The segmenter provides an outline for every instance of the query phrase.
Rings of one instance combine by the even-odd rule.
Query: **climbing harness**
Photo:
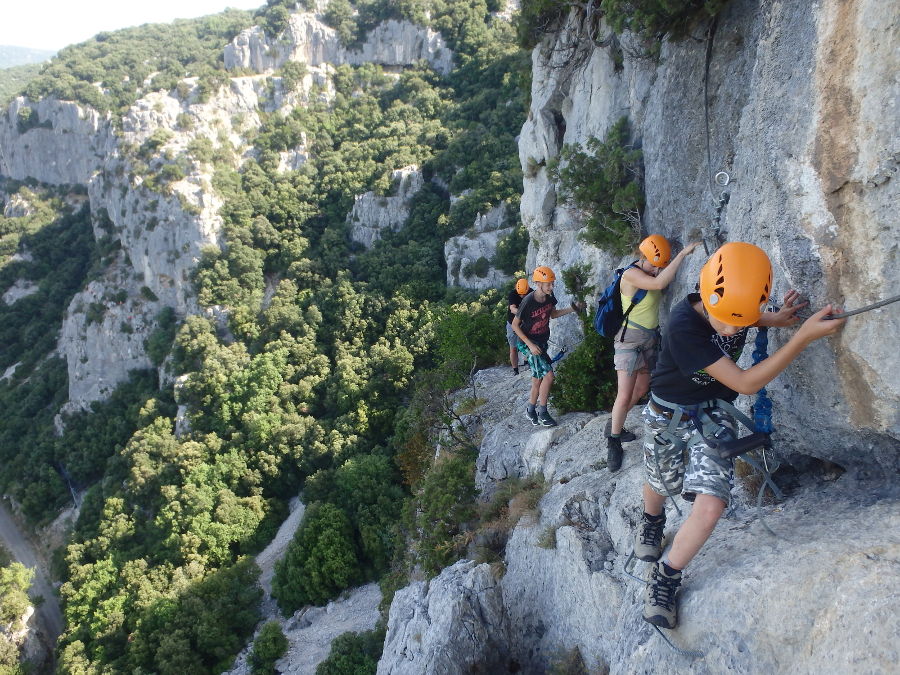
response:
[[[622,336],[619,343],[624,342],[624,336],[627,329],[638,330],[645,334],[651,334],[656,339],[652,346],[655,347],[659,344],[660,337],[658,328],[650,329],[627,319],[625,326],[622,331]],[[632,348],[625,348],[619,347],[616,354],[621,353],[633,352],[633,357],[626,371],[630,374],[634,372],[641,354],[645,349],[645,345],[639,345]]]

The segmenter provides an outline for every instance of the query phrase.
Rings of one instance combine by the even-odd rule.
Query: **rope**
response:
[[[711,140],[709,114],[709,100],[708,91],[709,73],[715,34],[719,17],[715,16],[711,20],[707,32],[707,37],[703,83],[705,136],[707,161],[708,187],[711,199],[716,208],[715,215],[711,227],[700,229],[708,231],[703,233],[703,244],[707,257],[711,252],[706,241],[710,236],[715,239],[716,247],[721,243],[720,233],[722,212],[729,199],[729,193],[723,190],[717,198],[715,186],[726,187],[730,181],[730,176],[722,170],[713,177],[711,153]]]
[[[658,626],[651,624],[656,631],[662,638],[670,648],[680,655],[693,659],[696,658],[704,658],[704,652],[697,650],[691,650],[679,648],[666,636]]]
[[[767,394],[766,388],[762,387],[756,395],[756,401],[752,407],[754,424],[757,432],[771,433],[775,430],[772,421],[772,403]],[[754,350],[752,354],[753,366],[768,358],[768,328],[758,328],[754,344]]]
[[[782,495],[772,480],[768,467],[766,456],[766,448],[764,447],[759,451],[762,461],[761,465],[746,455],[740,458],[762,474],[763,480],[757,495],[756,506],[757,519],[768,534],[777,538],[778,536],[765,521],[763,514],[762,505],[765,489],[768,484],[776,498]],[[770,433],[774,432],[774,426],[772,420],[772,402],[769,398],[765,386],[757,394],[756,400],[752,407],[753,422],[757,432]],[[753,366],[768,358],[768,328],[758,328],[752,354]]]

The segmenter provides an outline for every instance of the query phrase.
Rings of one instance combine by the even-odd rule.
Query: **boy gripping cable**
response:
[[[651,381],[651,399],[643,413],[646,481],[642,489],[644,511],[634,545],[635,557],[651,563],[643,606],[643,620],[662,628],[674,628],[677,624],[676,597],[683,570],[706,542],[729,501],[733,475],[733,459],[722,459],[709,447],[706,438],[735,438],[738,425],[728,411],[738,394],[754,394],[781,373],[812,341],[837,332],[845,321],[824,318],[834,310],[829,304],[805,321],[787,343],[768,358],[745,370],[736,365],[750,326],[785,327],[798,323],[799,294],[792,290],[785,295],[783,307],[778,312],[763,312],[771,291],[772,268],[766,253],[750,243],[727,243],[713,253],[700,272],[700,294],[690,294],[672,310]],[[667,556],[660,561],[665,520],[664,505],[666,496],[680,494],[693,505],[690,515],[678,531]],[[701,432],[689,415],[696,416]]]
[[[522,298],[534,291],[529,286],[526,278],[522,278],[517,281],[514,287],[510,292],[508,298],[508,308],[506,326],[506,334],[509,347],[509,356],[514,375],[519,375],[519,354],[517,348],[518,338],[512,329],[512,323],[518,311]]]
[[[525,356],[531,370],[532,379],[529,403],[526,408],[526,416],[533,425],[556,426],[556,422],[547,411],[547,403],[554,376],[552,365],[546,350],[550,335],[550,319],[559,317],[582,308],[576,303],[564,310],[554,309],[558,301],[553,294],[554,273],[549,267],[539,266],[534,271],[535,290],[524,298],[519,305],[518,312],[512,323],[512,329],[519,339],[517,350]]]

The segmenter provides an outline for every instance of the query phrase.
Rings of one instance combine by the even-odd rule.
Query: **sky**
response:
[[[220,12],[228,7],[240,9],[255,9],[265,4],[265,0],[7,0],[0,11],[0,44],[36,49],[57,50],[67,45],[84,41],[102,31],[110,31],[150,23],[166,23],[178,18],[191,18]]]

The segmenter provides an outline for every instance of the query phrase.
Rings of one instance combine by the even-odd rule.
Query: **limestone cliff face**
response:
[[[46,99],[34,103],[21,98],[14,101],[0,127],[4,175],[17,179],[32,178],[51,184],[87,185],[96,239],[110,237],[121,246],[104,275],[74,297],[65,317],[58,348],[68,361],[70,410],[107,396],[131,369],[151,367],[142,345],[153,329],[155,314],[166,305],[182,314],[197,310],[189,278],[204,246],[218,243],[221,221],[217,212],[221,204],[211,187],[212,167],[195,161],[189,174],[163,188],[145,186],[148,176],[135,173],[135,151],[155,132],[166,131],[170,138],[160,150],[175,156],[184,154],[190,141],[199,137],[217,139],[214,144],[228,143],[239,153],[243,148],[242,134],[258,125],[264,84],[240,77],[205,103],[197,103],[190,80],[185,99],[174,92],[154,92],[137,101],[121,119],[121,128],[115,132],[110,119],[74,104]],[[27,106],[37,111],[41,125],[21,132],[16,123],[19,108]],[[153,156],[150,171],[157,171],[167,160]],[[102,308],[100,321],[96,321],[97,307]]]
[[[513,228],[509,222],[506,202],[502,203],[485,213],[477,215],[473,227],[466,233],[450,238],[445,244],[445,257],[447,264],[447,284],[472,289],[481,289],[498,287],[509,281],[509,275],[483,261],[491,261],[496,252],[498,244],[502,239],[512,233]],[[478,268],[480,263],[484,268]]]
[[[459,562],[426,584],[415,583],[394,597],[380,674],[414,672],[441,654],[441,673],[468,673],[473,654],[487,655],[513,672],[543,673],[576,649],[591,672],[885,672],[893,670],[900,630],[882,590],[898,583],[900,501],[894,484],[900,461],[900,393],[897,381],[900,308],[896,305],[850,319],[841,335],[813,345],[768,388],[774,404],[776,451],[787,499],[762,511],[778,537],[767,536],[756,521],[752,484],[740,482],[733,493],[735,507],[688,569],[680,601],[681,625],[669,635],[677,646],[703,652],[702,658],[675,653],[641,619],[642,584],[623,571],[639,516],[643,472],[641,442],[626,444],[624,467],[614,475],[605,470],[604,414],[565,414],[558,428],[535,430],[520,419],[529,385],[500,368],[476,374],[474,395],[488,402],[468,419],[483,429],[475,481],[484,495],[505,478],[541,475],[549,487],[534,518],[525,518],[508,534],[501,567]],[[775,299],[793,287],[802,291],[817,309],[829,301],[851,309],[897,294],[899,224],[889,211],[900,195],[897,54],[900,32],[895,10],[875,0],[804,2],[734,0],[720,16],[712,44],[708,84],[710,158],[707,162],[703,79],[707,46],[703,39],[664,44],[660,61],[635,57],[634,43],[627,35],[621,68],[606,49],[571,39],[580,33],[577,14],[533,51],[532,106],[518,145],[525,179],[520,213],[532,239],[527,267],[592,262],[595,282],[603,285],[619,260],[580,241],[581,216],[560,201],[545,166],[565,144],[583,144],[627,113],[644,156],[647,232],[659,232],[681,243],[703,239],[716,246],[711,227],[722,191],[730,198],[722,213],[722,240],[754,242],[768,251],[775,267]],[[664,313],[693,288],[705,256],[700,251],[686,261],[664,302]],[[555,340],[577,341],[578,324],[563,318],[552,324]],[[669,537],[691,507],[678,499],[680,513],[667,503]],[[769,353],[785,341],[787,330],[772,330]],[[431,625],[420,620],[441,611],[451,624]],[[728,185],[710,187],[718,171],[728,172]],[[639,409],[634,409],[625,425],[640,430]],[[449,609],[444,599],[455,588],[458,601]],[[473,583],[494,571],[495,583]],[[462,644],[445,638],[466,631]],[[838,463],[845,473],[815,459]]]
[[[313,68],[351,64],[373,63],[388,67],[406,66],[420,60],[426,60],[436,72],[446,74],[453,68],[453,55],[440,34],[427,27],[417,26],[407,21],[390,20],[382,23],[372,30],[358,49],[348,49],[341,42],[335,30],[324,24],[312,13],[298,13],[291,16],[287,27],[278,39],[271,39],[259,26],[242,31],[225,49],[225,64],[228,69],[242,68],[264,73],[276,70],[289,61],[302,62]]]
[[[414,165],[394,170],[391,179],[396,185],[395,194],[380,196],[371,191],[356,196],[353,207],[347,218],[351,227],[350,238],[369,249],[381,236],[382,230],[397,231],[404,225],[409,216],[410,202],[413,196],[423,187],[423,174]]]
[[[899,224],[890,211],[900,195],[898,168],[900,115],[896,49],[900,33],[894,10],[876,1],[804,3],[734,1],[722,12],[712,41],[708,81],[710,159],[707,163],[704,93],[706,42],[698,39],[664,44],[659,62],[634,57],[626,35],[623,65],[619,69],[607,49],[571,41],[580,19],[573,13],[566,28],[533,50],[532,106],[520,138],[520,156],[525,176],[521,212],[533,242],[527,264],[564,268],[575,262],[592,262],[597,283],[602,285],[620,261],[578,240],[582,220],[560,200],[545,167],[564,144],[583,144],[592,136],[602,137],[619,116],[629,115],[636,141],[643,148],[646,201],[644,228],[683,243],[704,237],[715,248],[711,228],[722,191],[731,199],[722,212],[722,240],[753,242],[767,250],[775,266],[774,300],[793,287],[803,292],[816,310],[828,302],[853,309],[897,293]],[[770,388],[784,451],[811,454],[865,471],[895,471],[900,464],[900,385],[895,377],[900,310],[894,307],[850,319],[842,335],[810,347]],[[664,300],[664,310],[692,290],[705,257],[701,250],[686,261]],[[727,171],[730,184],[710,187],[712,174]],[[772,331],[770,351],[782,344],[788,331]]]

